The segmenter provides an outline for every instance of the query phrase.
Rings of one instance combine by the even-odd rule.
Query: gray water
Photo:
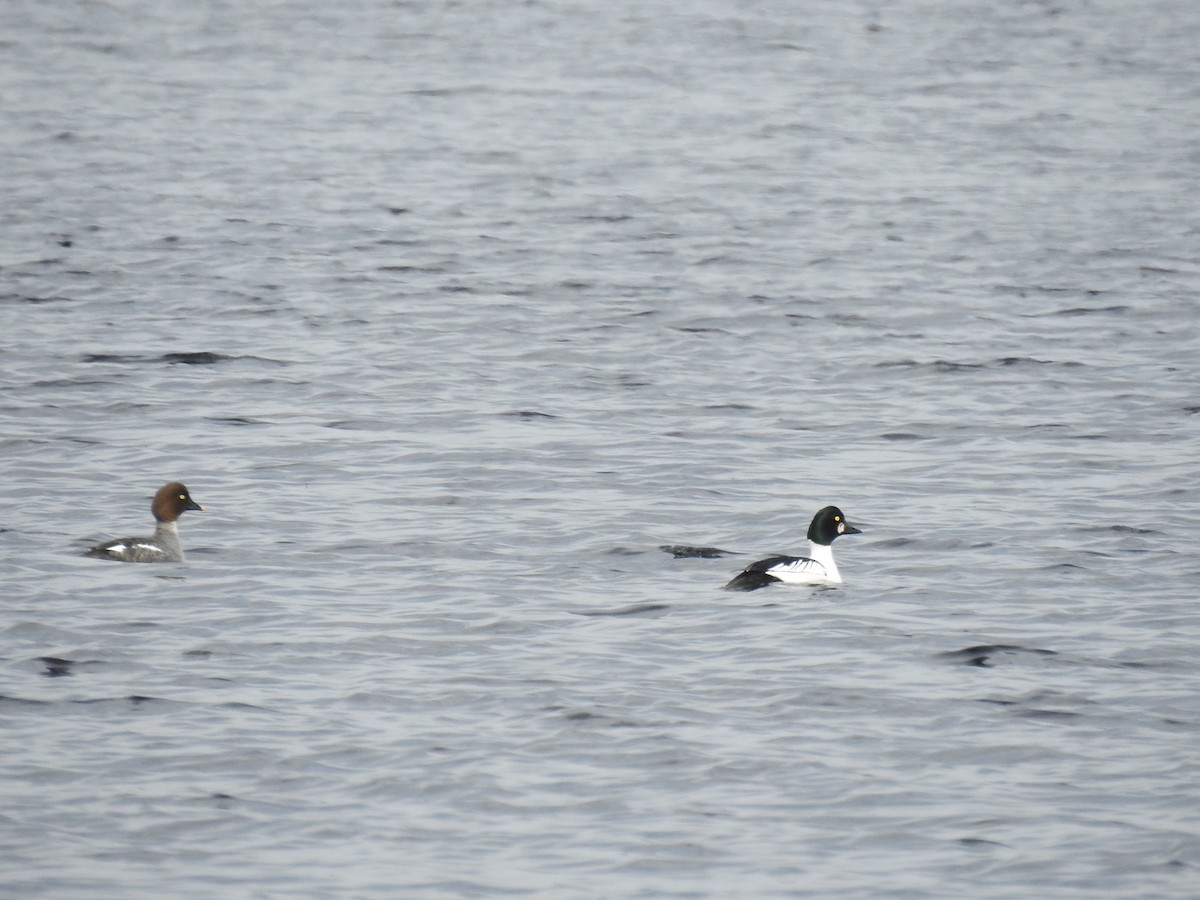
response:
[[[0,644],[0,891],[7,897],[1194,897],[1200,894],[1199,454],[1200,18],[1192,1],[595,3],[10,1],[0,5],[0,544],[4,586]],[[835,544],[844,586],[731,594],[718,588],[753,559],[803,549],[808,519],[834,502],[865,532]],[[150,530],[149,496],[177,478],[209,509],[181,519],[187,564],[137,567],[82,558],[90,542]],[[673,558],[660,545],[722,548],[726,556]]]

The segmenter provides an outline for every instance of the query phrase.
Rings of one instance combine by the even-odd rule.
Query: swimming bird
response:
[[[129,562],[180,562],[185,559],[176,523],[184,511],[193,510],[204,511],[204,507],[194,501],[185,485],[179,482],[172,482],[161,487],[154,496],[151,509],[157,523],[154,535],[150,537],[134,537],[115,539],[92,547],[86,551],[85,555],[97,558]]]
[[[777,583],[812,585],[841,584],[842,580],[832,554],[832,543],[838,536],[863,533],[848,522],[840,509],[834,506],[827,506],[816,513],[809,527],[807,536],[810,542],[810,557],[773,556],[756,562],[745,569],[723,587],[727,590],[749,591]]]

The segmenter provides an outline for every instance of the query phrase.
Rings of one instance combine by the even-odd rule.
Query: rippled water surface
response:
[[[1191,2],[810,3],[215,3],[11,1],[0,6],[0,430],[3,618],[0,622],[0,894],[15,897],[1195,897],[1200,891],[1199,379],[1200,21]],[[729,576],[762,555],[801,551],[813,511],[836,502],[865,533],[836,542],[844,586],[722,593]],[[177,478],[209,509],[182,518],[185,565],[125,566],[81,557],[90,542],[150,529],[149,496]],[[725,550],[675,558],[662,545]]]

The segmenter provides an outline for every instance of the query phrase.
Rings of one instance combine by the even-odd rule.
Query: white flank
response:
[[[833,558],[831,546],[809,542],[811,558],[801,558],[791,563],[781,564],[768,570],[768,573],[786,583],[805,584],[840,584],[842,580]]]

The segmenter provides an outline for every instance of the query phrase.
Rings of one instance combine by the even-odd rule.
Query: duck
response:
[[[775,556],[760,560],[747,567],[726,584],[723,589],[735,591],[749,591],[779,583],[801,585],[835,585],[843,582],[832,553],[832,542],[842,535],[862,534],[861,530],[851,525],[837,506],[826,506],[818,511],[812,519],[807,535],[810,544],[809,557]]]
[[[119,538],[95,545],[87,550],[84,555],[91,557],[124,562],[182,562],[185,558],[176,523],[183,512],[190,510],[204,511],[204,507],[193,500],[187,487],[178,481],[163,485],[155,494],[151,504],[151,510],[157,523],[153,536]]]

